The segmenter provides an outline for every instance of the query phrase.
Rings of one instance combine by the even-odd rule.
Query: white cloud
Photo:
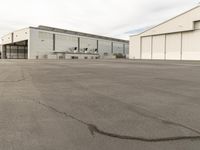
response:
[[[172,17],[198,4],[198,0],[170,0],[166,1],[154,0],[139,0],[141,1],[135,0],[19,0],[15,1],[11,0],[5,0],[7,1],[0,0],[1,4],[0,15],[1,20],[0,25],[0,36],[17,29],[32,26],[45,25],[57,27],[91,33],[115,37],[120,38],[128,39],[128,36],[144,29],[147,27],[154,25]]]

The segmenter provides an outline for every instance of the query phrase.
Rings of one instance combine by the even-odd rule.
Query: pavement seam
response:
[[[88,123],[88,122],[82,120],[77,118],[72,115],[65,112],[60,111],[52,106],[46,104],[39,101],[33,100],[33,101],[42,106],[64,116],[65,117],[70,118],[82,124],[83,124],[88,127],[88,129],[93,137],[95,136],[95,132],[97,134],[103,135],[109,137],[115,138],[123,140],[129,140],[145,142],[168,142],[172,141],[189,140],[200,140],[200,134],[197,136],[176,136],[172,137],[154,138],[150,138],[135,136],[131,136],[123,135],[107,132],[98,128],[96,125]],[[175,125],[179,125],[178,123],[174,123]],[[170,121],[164,121],[167,123]],[[192,129],[188,128],[186,129],[190,130]],[[186,127],[184,126],[182,125],[182,127]]]

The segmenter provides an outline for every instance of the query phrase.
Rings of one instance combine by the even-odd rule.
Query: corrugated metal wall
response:
[[[80,47],[81,51],[85,51],[83,50],[87,48],[88,50],[87,49],[88,53],[90,51],[95,51],[93,50],[97,49],[97,40],[96,39],[84,38],[80,38]]]
[[[123,48],[123,43],[118,43],[114,42],[113,45],[113,53],[117,53],[115,54],[119,53],[123,54],[124,52],[124,48],[123,50],[124,46]]]
[[[105,54],[111,55],[112,49],[111,45],[111,41],[101,40],[99,42],[99,53],[102,55],[107,55]]]
[[[64,52],[69,51],[74,48],[77,47],[77,49],[80,48],[80,52],[84,52],[85,49],[88,49],[88,52],[94,52],[98,47],[98,51],[100,55],[111,55],[116,53],[120,53],[124,54],[125,53],[128,55],[126,52],[128,52],[129,45],[126,43],[114,41],[84,37],[79,37],[74,35],[70,35],[55,33],[48,32],[31,29],[30,44],[30,58],[35,59],[36,55],[41,57],[55,51],[56,52]]]
[[[62,52],[67,51],[76,47],[78,48],[78,38],[72,36],[60,35],[55,35],[55,49],[56,51],[60,51]]]

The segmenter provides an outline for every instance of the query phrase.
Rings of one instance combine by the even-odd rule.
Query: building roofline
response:
[[[8,35],[13,33],[14,32],[20,31],[23,30],[31,28],[29,27],[24,27],[26,28],[22,28],[8,33],[0,37],[2,38]]]
[[[100,39],[109,40],[128,43],[130,42],[127,40],[125,40],[114,38],[104,36],[96,35],[88,33],[80,32],[69,30],[62,29],[53,27],[45,26],[41,25],[37,27],[29,27],[35,29],[48,31],[62,33],[74,35],[80,36],[84,36],[92,38],[96,38]]]
[[[200,7],[200,5],[199,5],[195,7],[194,6],[191,10],[190,8],[189,10],[182,13],[174,17],[163,22],[159,24],[154,26],[154,27],[148,29],[140,33],[135,35],[131,35],[130,37],[138,36],[142,34],[155,28],[170,21],[179,17],[180,16],[181,16],[187,13],[196,9]]]

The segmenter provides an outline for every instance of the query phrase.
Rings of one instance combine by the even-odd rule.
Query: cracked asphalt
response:
[[[54,60],[0,60],[0,149],[5,150],[123,150],[131,150],[135,149],[142,150],[199,150],[200,142],[200,62],[168,61],[142,61],[120,60],[66,60],[62,61]]]

